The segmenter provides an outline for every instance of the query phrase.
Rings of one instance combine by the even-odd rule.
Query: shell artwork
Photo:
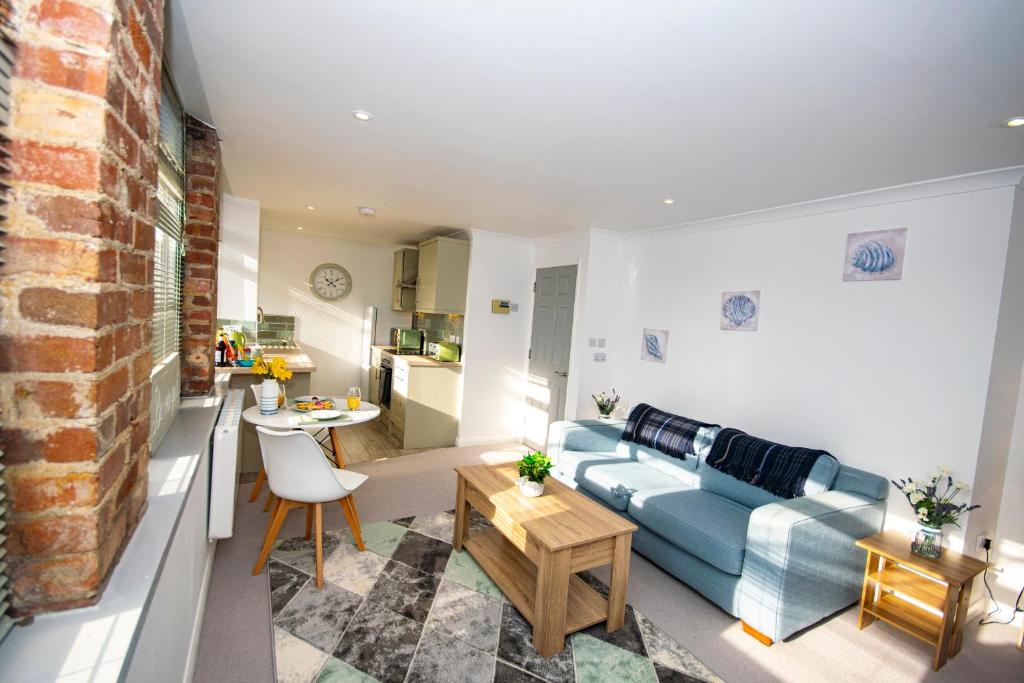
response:
[[[733,326],[740,327],[745,323],[754,317],[757,313],[757,307],[752,299],[743,293],[729,297],[722,306],[722,314]]]
[[[657,335],[653,334],[645,334],[645,343],[648,354],[654,358],[659,359],[663,358],[663,353]]]
[[[855,250],[851,260],[851,265],[861,271],[867,273],[882,273],[888,270],[896,263],[897,259],[891,248],[882,242],[875,240],[871,240],[863,243]]]

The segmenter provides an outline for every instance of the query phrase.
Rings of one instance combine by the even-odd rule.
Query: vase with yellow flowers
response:
[[[268,361],[262,356],[256,359],[252,367],[253,374],[264,378],[260,390],[260,414],[269,415],[276,414],[279,408],[283,406],[286,398],[285,383],[292,378],[293,374],[287,367],[287,363],[285,359],[279,356]]]

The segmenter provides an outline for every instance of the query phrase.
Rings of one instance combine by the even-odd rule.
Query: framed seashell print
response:
[[[900,280],[902,276],[908,228],[852,233],[848,235],[845,257],[843,279],[847,281]]]
[[[641,359],[645,361],[666,363],[667,347],[669,330],[647,329],[646,327],[643,331],[643,336],[641,354]]]
[[[746,291],[723,292],[722,296],[721,307],[720,329],[730,331],[756,331],[758,327],[760,308],[760,302],[761,294],[759,290],[750,290]]]

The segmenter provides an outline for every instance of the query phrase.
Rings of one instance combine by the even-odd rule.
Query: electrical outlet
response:
[[[976,542],[976,552],[980,553],[988,549],[991,549],[991,540],[987,536],[987,532],[983,532],[977,535]]]

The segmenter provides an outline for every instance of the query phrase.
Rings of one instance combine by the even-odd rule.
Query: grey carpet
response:
[[[300,536],[282,541],[272,552],[269,568],[278,680],[299,683],[329,683],[358,680],[400,683],[407,681],[460,681],[484,683],[570,683],[605,679],[633,683],[722,683],[715,674],[638,611],[626,605],[624,626],[610,635],[601,623],[571,635],[558,655],[544,659],[532,645],[532,628],[467,552],[455,552],[450,543],[454,527],[454,510],[362,526],[366,548],[358,552],[348,530],[335,530],[324,535],[324,587],[317,589],[314,574],[314,541]],[[596,590],[607,597],[607,585],[586,572],[581,576]],[[477,515],[475,527],[491,526]]]
[[[967,628],[962,652],[937,673],[930,672],[930,655],[926,645],[879,622],[860,632],[856,627],[856,609],[850,609],[768,649],[742,632],[740,623],[634,552],[631,563],[629,602],[727,681],[843,682],[848,681],[1019,681],[1024,667],[1024,654],[1013,645],[1020,626],[979,626],[974,618]],[[268,571],[254,577],[250,574],[267,522],[258,505],[245,503],[251,485],[240,487],[235,536],[218,544],[194,677],[199,683],[270,683],[274,680],[273,647]],[[356,496],[362,523],[413,516],[454,507],[454,465],[516,459],[522,450],[477,447],[437,450],[351,467],[372,476]],[[281,537],[299,536],[304,530],[304,516],[295,512],[286,523]],[[345,529],[340,511],[328,510],[324,522],[326,529]],[[607,582],[607,573],[594,573]],[[974,594],[984,590],[979,581]]]

